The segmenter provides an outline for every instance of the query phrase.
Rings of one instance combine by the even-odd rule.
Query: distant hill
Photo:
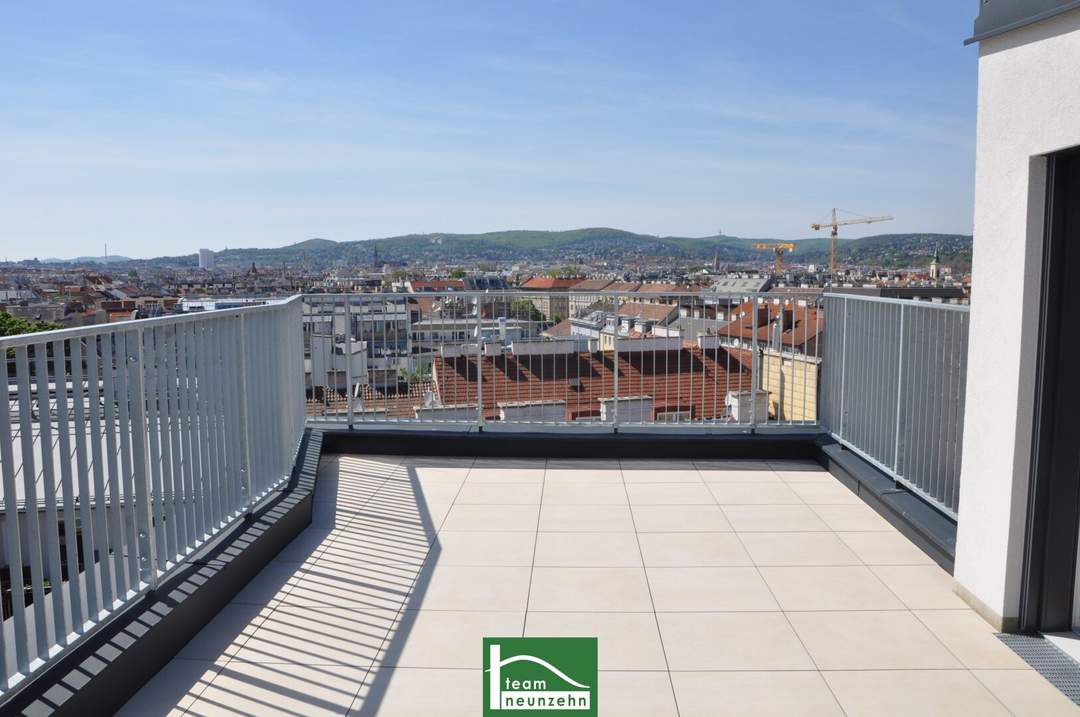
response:
[[[41,260],[42,263],[54,263],[77,264],[97,263],[104,264],[121,263],[133,261],[131,258],[119,255],[111,255],[109,256],[82,256],[71,259],[67,259],[49,258]]]
[[[565,264],[586,263],[602,258],[617,262],[640,258],[666,258],[682,262],[711,262],[715,255],[724,263],[759,262],[770,260],[771,252],[752,248],[753,243],[770,240],[719,235],[699,238],[645,235],[612,228],[589,228],[564,231],[538,231],[524,230],[471,234],[416,234],[372,240],[340,242],[317,238],[278,248],[227,249],[216,253],[217,266],[290,264],[321,268],[339,261],[355,265],[371,264],[376,246],[381,260],[400,262],[437,262],[461,265],[491,261],[546,261]],[[892,234],[840,241],[841,260],[888,268],[926,265],[936,249],[946,263],[970,264],[971,236],[945,234]],[[800,264],[828,262],[829,237],[817,237],[799,240],[789,262]],[[196,254],[177,257],[162,257],[148,262],[192,266],[197,264]]]

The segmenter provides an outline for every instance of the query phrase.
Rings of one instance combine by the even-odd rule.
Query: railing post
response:
[[[476,338],[477,356],[476,360],[477,380],[477,429],[482,432],[484,425],[483,389],[482,366],[483,351],[482,330],[482,295],[475,295],[476,318]]]
[[[245,313],[241,311],[239,315],[240,335],[240,348],[239,352],[240,364],[239,370],[241,391],[239,405],[240,434],[242,439],[242,464],[240,470],[243,483],[242,488],[246,493],[246,505],[245,514],[249,514],[254,502],[254,491],[252,485],[251,454],[251,439],[248,415],[248,398],[253,392],[249,391],[247,376],[247,344],[246,321]]]
[[[347,388],[346,392],[347,410],[347,425],[349,429],[353,430],[354,418],[352,361],[353,357],[352,344],[351,301],[351,296],[347,292],[344,296],[345,304],[344,308],[345,330],[345,359]],[[331,361],[333,354],[333,346],[331,346]]]
[[[841,354],[840,395],[839,418],[839,423],[837,436],[842,439],[843,435],[844,411],[845,386],[846,382],[846,348],[847,334],[848,312],[848,299],[845,295],[843,299],[843,322]]]
[[[903,380],[904,376],[904,348],[905,344],[904,337],[904,312],[905,306],[901,303],[900,308],[899,333],[898,360],[897,401],[895,420],[894,457],[893,466],[893,472],[898,475],[901,413]]]
[[[134,372],[129,372],[132,381],[131,390],[132,405],[131,412],[132,447],[135,476],[137,534],[140,566],[140,578],[150,585],[151,591],[158,588],[158,574],[156,548],[156,528],[154,516],[150,466],[147,447],[148,429],[146,414],[144,379],[145,363],[144,331],[141,327],[137,332],[137,350],[135,356],[131,356],[129,351],[125,352],[127,361],[134,364]]]
[[[758,347],[758,330],[757,321],[759,313],[759,296],[755,294],[753,298],[751,317],[752,321],[751,356],[751,385],[750,398],[751,402],[750,413],[750,432],[755,434],[757,423],[757,403],[756,396],[760,377]],[[766,318],[769,318],[768,307],[766,303]]]
[[[621,296],[616,296],[613,304],[614,314],[613,337],[613,389],[612,412],[613,432],[617,433],[619,425],[618,415],[619,405],[619,358],[618,347],[620,316],[620,308]]]

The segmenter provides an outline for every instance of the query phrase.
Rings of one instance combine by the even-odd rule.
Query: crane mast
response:
[[[837,215],[838,208],[832,208],[831,213],[831,222],[811,223],[811,228],[816,231],[827,227],[831,228],[830,239],[830,273],[835,276],[837,272],[838,230],[840,226],[860,224],[868,224],[893,220],[893,216],[887,215],[872,217],[862,217],[838,220]]]

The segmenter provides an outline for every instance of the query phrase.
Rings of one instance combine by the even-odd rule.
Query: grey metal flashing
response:
[[[1080,665],[1068,655],[1055,645],[1041,636],[1020,634],[999,634],[998,638],[1013,650],[1030,666],[1044,677],[1076,704],[1080,706]]]
[[[289,483],[234,529],[207,554],[196,558],[142,601],[133,604],[65,658],[34,677],[0,706],[0,714],[39,717],[50,715],[102,715],[114,713],[180,651],[256,575],[311,522],[313,493],[322,445],[321,432],[308,430],[303,438]]]
[[[975,23],[973,36],[965,40],[963,44],[968,45],[1045,20],[1080,7],[1080,0],[981,0],[980,13]]]
[[[820,441],[820,461],[824,467],[899,531],[914,543],[951,575],[954,568],[957,524],[868,462],[831,439]]]
[[[324,450],[328,453],[376,453],[381,454],[503,457],[620,458],[644,459],[670,457],[732,459],[794,459],[817,460],[816,440],[821,433],[745,434],[713,435],[697,433],[606,433],[598,434],[540,433],[518,433],[387,430],[370,431],[327,428],[324,432]]]

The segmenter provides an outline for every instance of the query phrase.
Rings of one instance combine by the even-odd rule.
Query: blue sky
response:
[[[277,246],[312,237],[351,240],[410,233],[611,226],[655,234],[805,237],[833,205],[865,214],[893,213],[898,221],[850,231],[847,237],[890,231],[971,232],[976,54],[961,44],[977,11],[977,2],[780,0],[731,1],[367,2],[131,2],[8,4],[0,28],[0,253],[11,258],[102,253],[151,256],[230,246]]]

